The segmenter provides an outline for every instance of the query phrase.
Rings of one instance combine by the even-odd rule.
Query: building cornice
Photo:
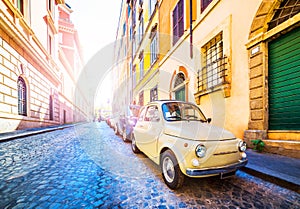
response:
[[[0,25],[9,36],[12,39],[16,42],[19,47],[23,48],[24,52],[28,53],[28,54],[37,64],[42,69],[44,69],[43,73],[49,80],[53,82],[54,85],[58,85],[60,82],[56,71],[54,70],[58,68],[51,56],[45,49],[40,42],[34,33],[28,25],[23,19],[22,17],[13,19],[20,24],[19,28],[10,18],[9,19],[6,15],[1,9],[0,12]],[[51,68],[47,60],[53,64],[55,69]],[[16,14],[18,14],[18,10],[17,12]],[[16,17],[17,15],[13,16]],[[26,34],[25,36],[24,31]]]
[[[57,34],[58,32],[56,26],[55,28],[55,24],[53,18],[53,17],[50,11],[48,9],[48,13],[45,17],[44,15],[44,19],[47,24],[50,28],[52,30],[53,34]]]
[[[70,33],[75,33],[76,31],[76,29],[64,26],[60,25],[59,26],[59,30],[62,31]]]

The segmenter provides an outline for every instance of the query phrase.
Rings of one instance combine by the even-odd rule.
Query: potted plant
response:
[[[257,150],[258,152],[262,152],[264,147],[265,147],[265,143],[260,139],[254,139],[256,140],[251,140],[251,141],[254,146],[254,150]]]

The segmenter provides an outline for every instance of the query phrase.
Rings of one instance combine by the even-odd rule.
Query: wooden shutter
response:
[[[300,27],[269,43],[269,130],[300,130]]]

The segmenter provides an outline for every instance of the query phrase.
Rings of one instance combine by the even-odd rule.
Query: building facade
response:
[[[127,38],[133,49],[126,55],[133,58],[126,61],[129,71],[125,74],[132,79],[130,102],[143,104],[155,99],[176,99],[193,102],[200,106],[207,117],[211,117],[213,124],[227,129],[233,132],[237,137],[244,138],[250,147],[252,139],[261,139],[265,142],[267,151],[299,157],[300,143],[300,134],[299,111],[300,101],[297,92],[300,86],[299,43],[299,17],[300,5],[299,1],[285,0],[255,0],[251,1],[209,0],[178,0],[174,1],[158,0],[123,1],[123,10],[132,11],[126,15],[133,21],[123,21],[130,34]],[[117,70],[122,72],[122,67]],[[153,42],[157,44],[154,48]]]
[[[60,39],[64,36],[62,28],[67,28],[62,20],[63,10],[68,8],[64,1],[57,0],[37,1],[33,2],[30,0],[2,0],[0,3],[0,69],[0,132],[5,132],[14,130],[76,122],[85,119],[87,116],[82,108],[84,104],[79,105],[74,102],[73,97],[74,92],[68,90],[74,89],[75,83],[75,75],[82,65],[83,61],[80,51],[79,44],[71,49],[75,52],[71,55],[64,51],[65,42]],[[75,67],[71,58],[72,56],[77,58],[80,57],[79,62]],[[74,42],[79,42],[75,39],[70,37],[69,41]]]

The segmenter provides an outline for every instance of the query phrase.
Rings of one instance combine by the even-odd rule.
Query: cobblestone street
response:
[[[184,186],[176,191],[172,191],[165,185],[161,176],[159,167],[142,154],[133,154],[129,143],[124,143],[120,137],[116,136],[105,122],[80,125],[66,129],[0,143],[0,208],[225,208],[300,208],[300,194],[280,187],[247,174],[241,171],[234,177],[223,180],[218,178],[192,179],[186,179]]]

